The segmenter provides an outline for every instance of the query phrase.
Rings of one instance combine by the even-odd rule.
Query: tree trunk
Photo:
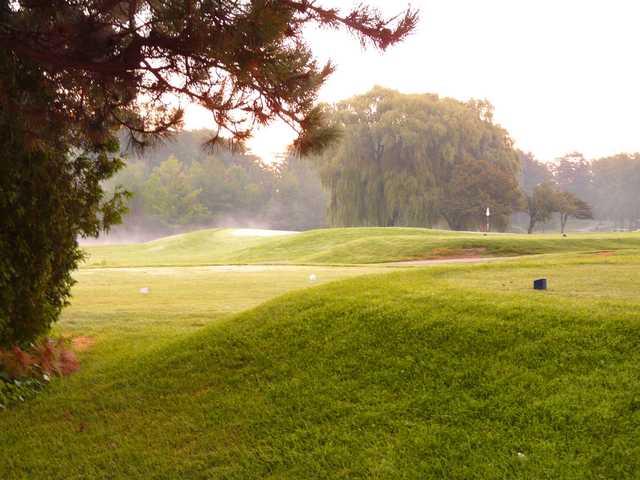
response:
[[[527,232],[529,233],[527,234],[532,234],[535,226],[536,221],[535,220],[533,217],[530,217],[530,220]]]
[[[568,221],[568,214],[564,214],[562,212],[560,216],[561,226],[561,234],[564,234],[567,221]]]

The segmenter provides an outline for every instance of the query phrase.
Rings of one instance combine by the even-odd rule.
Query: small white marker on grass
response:
[[[316,274],[313,274],[309,275],[309,281],[312,282],[312,283],[317,281],[317,277]]]
[[[139,293],[144,294],[144,295],[149,294],[150,290],[149,287],[142,287],[144,288],[140,288]]]

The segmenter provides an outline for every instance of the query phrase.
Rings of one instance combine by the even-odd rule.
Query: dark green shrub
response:
[[[106,154],[91,157],[81,156],[73,158],[60,152],[21,152],[5,148],[0,157],[0,260],[0,345],[24,344],[47,332],[67,302],[73,281],[71,274],[83,257],[77,242],[78,235],[97,235],[100,229],[110,224],[117,215],[121,206],[119,196],[107,203],[103,203],[100,182],[119,167],[119,161],[109,159]],[[20,160],[5,161],[1,157],[9,155],[19,156]],[[0,144],[7,147],[6,134],[0,133]],[[0,117],[0,132],[5,130]]]
[[[83,256],[76,239],[80,236],[97,236],[99,232],[120,219],[125,194],[119,191],[108,201],[105,197],[100,183],[112,176],[123,164],[120,159],[111,157],[110,153],[118,151],[118,142],[112,138],[105,138],[100,147],[92,147],[88,153],[69,149],[66,137],[72,135],[64,125],[56,124],[52,118],[44,118],[41,125],[35,124],[32,115],[23,114],[22,110],[3,109],[0,101],[0,346],[25,345],[47,332],[68,300],[73,281],[71,274]],[[34,74],[34,69],[22,64],[5,52],[0,52],[0,95],[10,95],[28,102],[30,98],[38,95],[46,99],[46,93],[38,89],[38,75]],[[43,131],[60,138],[46,143],[34,139],[33,131]]]

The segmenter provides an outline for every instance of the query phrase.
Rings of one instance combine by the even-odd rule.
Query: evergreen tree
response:
[[[81,257],[75,241],[78,235],[95,235],[118,219],[121,196],[105,202],[100,182],[109,178],[123,163],[109,156],[117,150],[118,131],[125,127],[134,146],[144,146],[153,138],[174,132],[181,124],[182,110],[174,101],[198,103],[213,113],[217,130],[209,141],[215,143],[223,132],[238,143],[246,139],[254,126],[280,117],[299,131],[296,147],[303,152],[331,137],[331,131],[324,128],[315,107],[318,90],[333,70],[332,64],[318,65],[302,35],[307,24],[349,29],[363,42],[384,49],[408,36],[416,24],[417,14],[412,9],[391,20],[363,4],[350,12],[322,6],[321,1],[295,0],[254,1],[152,0],[66,0],[24,1],[0,0],[0,113],[2,168],[0,243],[0,287],[9,287],[0,296],[0,343],[26,342],[47,329],[68,297],[71,271]],[[24,279],[23,287],[11,287],[15,279]]]
[[[172,103],[175,98],[199,104],[213,113],[218,132],[210,140],[215,142],[218,133],[224,132],[239,141],[246,140],[254,124],[263,124],[280,117],[300,132],[299,146],[308,145],[308,138],[317,134],[320,118],[314,113],[317,91],[334,69],[333,64],[319,65],[302,35],[307,25],[347,29],[363,42],[383,50],[407,37],[416,25],[417,13],[411,9],[389,20],[375,9],[362,4],[349,11],[323,6],[321,1],[295,0],[253,1],[221,0],[215,2],[199,0],[57,0],[18,2],[2,0],[0,4],[0,46],[11,55],[39,66],[47,73],[39,79],[54,96],[51,102],[29,111],[33,118],[47,117],[67,126],[79,141],[100,145],[111,138],[115,127],[125,127],[136,144],[145,143],[145,134],[163,134],[180,125],[183,111]],[[17,98],[1,97],[2,106],[16,106]]]
[[[67,302],[73,282],[70,272],[76,268],[83,255],[77,246],[77,236],[94,236],[119,220],[123,207],[124,193],[116,191],[111,198],[105,197],[100,183],[109,178],[123,164],[118,158],[110,155],[117,150],[117,143],[108,144],[99,149],[84,152],[68,148],[64,141],[68,132],[64,125],[47,126],[59,135],[60,141],[44,145],[38,141],[32,130],[38,126],[30,123],[21,110],[10,111],[0,107],[0,220],[0,333],[0,345],[25,344],[47,331]],[[8,52],[0,51],[0,78],[2,82],[1,96],[6,95],[22,99],[28,90],[37,102],[46,102],[51,99],[50,92],[40,82],[42,72],[34,66],[18,62]]]

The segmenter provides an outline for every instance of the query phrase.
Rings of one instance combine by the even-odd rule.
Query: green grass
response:
[[[577,302],[599,300],[604,301],[615,300],[615,303],[628,304],[631,310],[640,300],[640,275],[636,251],[623,251],[619,252],[605,252],[589,255],[574,255],[570,257],[551,255],[533,258],[521,259],[514,265],[518,268],[506,268],[486,269],[480,266],[462,274],[455,270],[448,270],[440,276],[441,279],[448,278],[452,285],[462,285],[483,290],[487,289],[529,295],[533,278],[548,277],[550,287],[544,296],[564,302],[567,297]]]
[[[165,342],[193,332],[243,310],[251,308],[286,292],[308,288],[331,281],[386,270],[381,268],[369,267],[336,268],[317,266],[213,266],[209,267],[178,267],[81,269],[73,275],[78,282],[73,291],[73,302],[65,311],[56,332],[71,336],[89,336],[97,343],[88,354],[95,356],[86,364],[92,369],[98,361],[113,362],[113,352],[121,351],[126,355],[137,356],[141,350],[154,349]],[[140,293],[142,287],[150,288],[146,295]],[[316,276],[315,282],[308,279],[312,274]]]
[[[59,331],[96,337],[96,346],[82,355],[83,371],[53,385],[38,398],[0,416],[0,479],[129,478],[249,479],[374,478],[386,479],[639,478],[640,466],[640,299],[635,294],[640,278],[640,252],[623,251],[613,255],[551,255],[484,265],[408,268],[397,272],[349,279],[284,295],[236,315],[230,314],[287,291],[309,286],[308,275],[316,272],[320,281],[389,269],[312,267],[247,267],[228,271],[200,268],[81,270],[74,306],[66,312]],[[530,291],[530,282],[541,274],[549,278],[551,290],[544,292]],[[148,297],[137,293],[140,286],[151,286]]]
[[[571,234],[566,238],[556,234],[536,235],[492,234],[488,235],[413,228],[343,228],[315,230],[295,235],[267,238],[234,236],[235,230],[227,229],[204,230],[192,233],[165,238],[142,244],[88,247],[87,267],[160,266],[236,264],[361,264],[462,256],[512,256],[549,253],[578,252],[640,248],[640,233],[607,233]]]

